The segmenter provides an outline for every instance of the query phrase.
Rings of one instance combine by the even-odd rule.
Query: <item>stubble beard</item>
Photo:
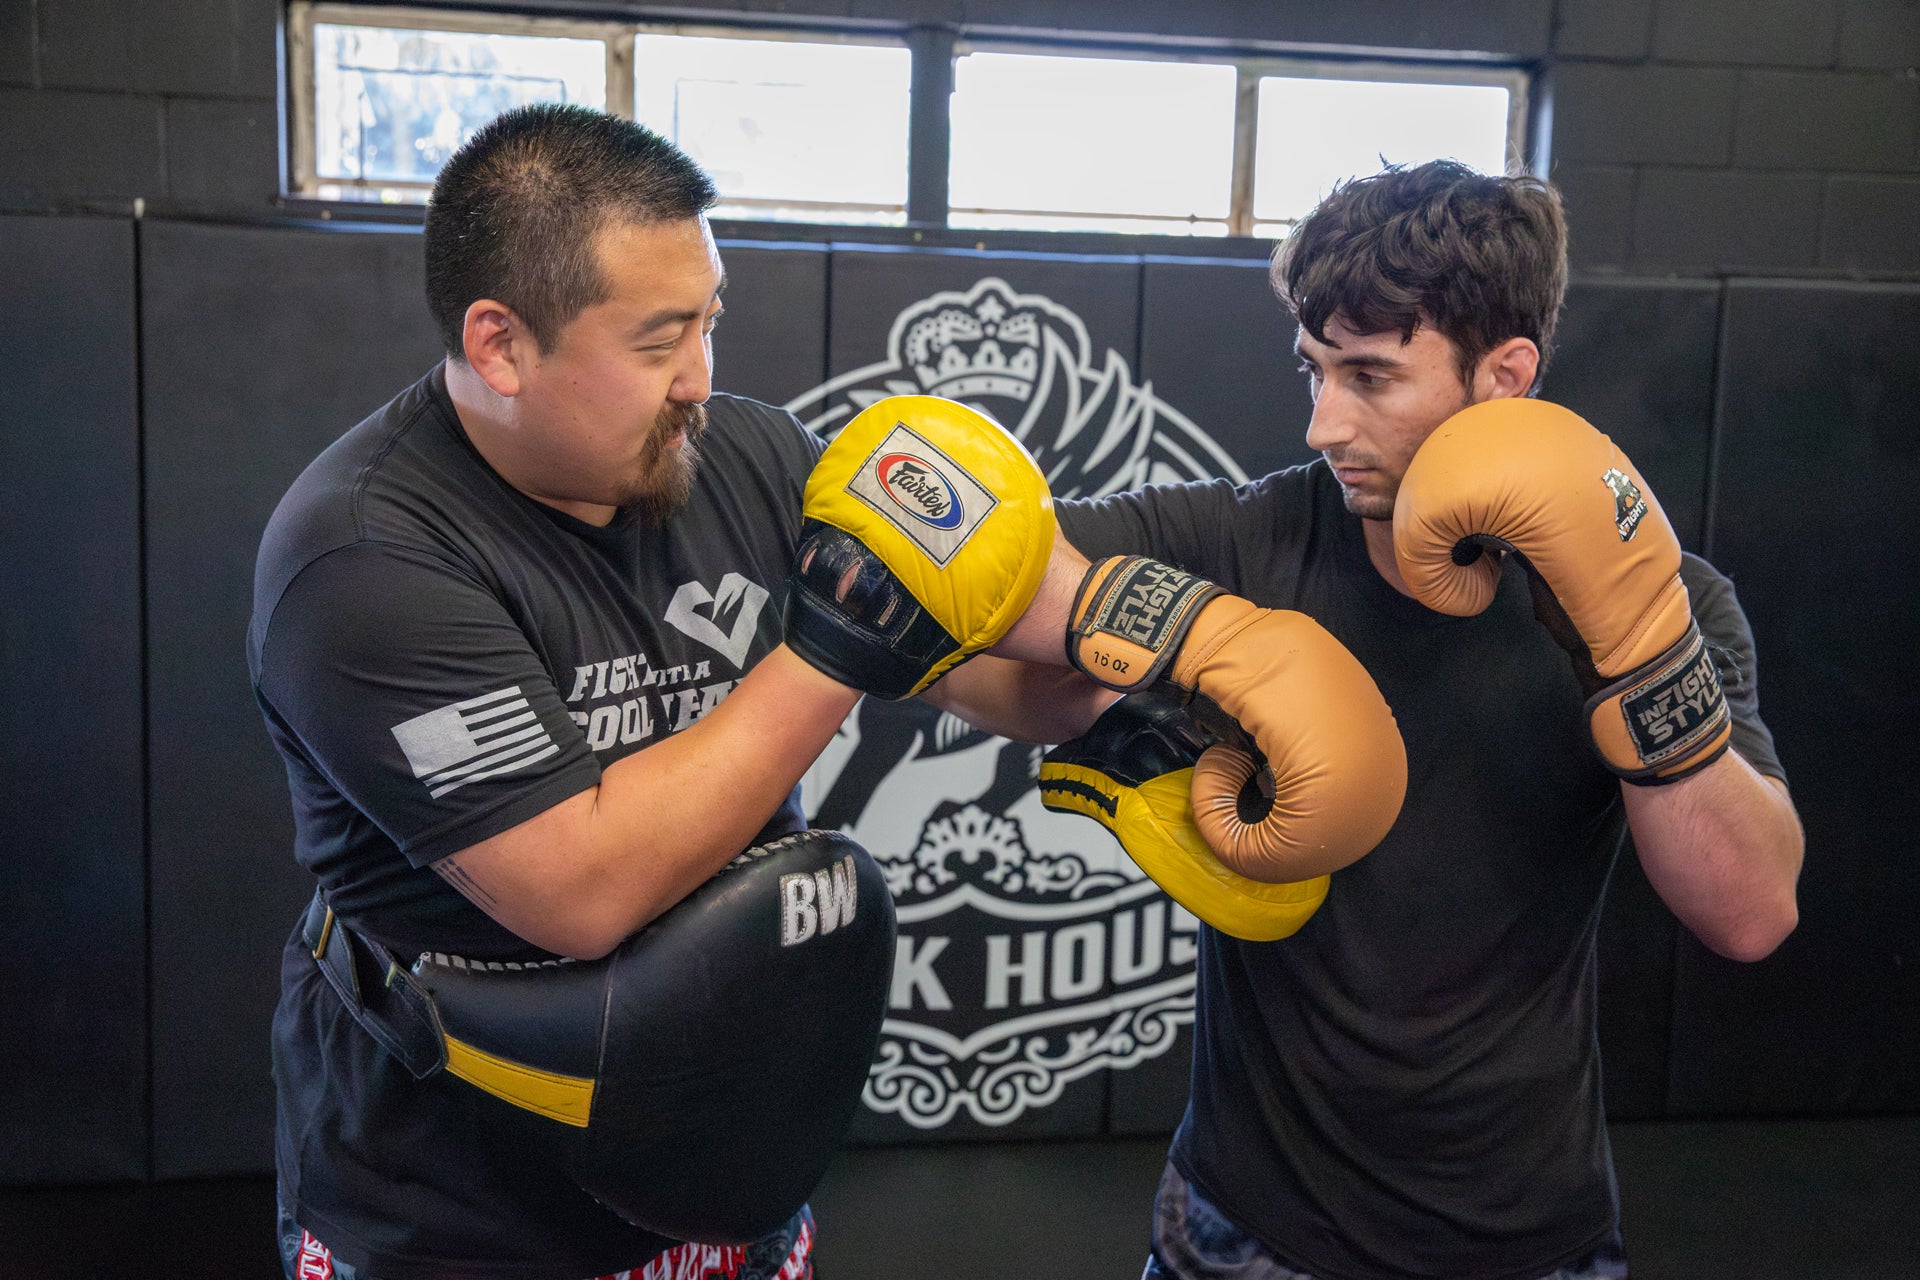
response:
[[[634,513],[642,521],[655,527],[664,523],[686,503],[702,457],[697,444],[708,424],[705,404],[667,402],[658,413],[637,467],[638,473],[627,497],[619,504],[622,510]],[[683,429],[686,437],[676,446],[667,444],[670,437]]]
[[[1391,521],[1401,480],[1395,479],[1386,493],[1356,493],[1343,488],[1342,494],[1344,507],[1349,513],[1363,519]],[[1385,474],[1380,470],[1381,460],[1378,456],[1352,452],[1336,454],[1323,451],[1323,456],[1331,467],[1362,467],[1372,469],[1377,476]],[[1463,385],[1461,401],[1441,421],[1476,403],[1470,386]],[[1441,422],[1435,422],[1433,429],[1437,429]]]
[[[1391,490],[1384,494],[1369,492],[1355,492],[1342,487],[1343,504],[1349,513],[1362,519],[1391,520],[1398,487],[1397,481]],[[1365,467],[1373,470],[1378,475],[1379,458],[1373,456],[1348,453],[1337,456],[1325,454],[1330,466],[1347,467]]]

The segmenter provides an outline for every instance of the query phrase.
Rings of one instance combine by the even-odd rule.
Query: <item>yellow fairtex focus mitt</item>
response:
[[[785,612],[786,642],[799,656],[838,681],[882,698],[899,699],[918,693],[945,672],[1001,639],[1028,607],[1044,576],[1052,548],[1055,519],[1047,483],[1022,445],[998,424],[960,403],[923,395],[883,398],[853,418],[822,454],[805,486],[799,548],[789,574]]]
[[[1394,548],[1402,575],[1418,599],[1432,609],[1457,616],[1477,615],[1493,600],[1501,567],[1483,548],[1513,553],[1530,577],[1536,615],[1570,657],[1585,694],[1587,726],[1602,762],[1625,781],[1648,786],[1676,781],[1716,760],[1730,743],[1731,721],[1717,672],[1690,610],[1689,594],[1678,576],[1681,547],[1657,500],[1632,464],[1610,439],[1568,409],[1533,399],[1502,398],[1468,407],[1442,423],[1420,447],[1402,479],[1393,516]]]
[[[1046,808],[1089,816],[1111,830],[1132,860],[1173,899],[1203,921],[1226,934],[1249,941],[1274,941],[1291,936],[1315,913],[1327,895],[1330,877],[1323,875],[1295,883],[1265,883],[1242,876],[1220,862],[1194,822],[1191,794],[1196,762],[1207,749],[1236,738],[1248,753],[1252,747],[1229,721],[1225,738],[1200,723],[1177,688],[1164,685],[1115,701],[1086,733],[1047,752],[1040,767],[1039,795]]]

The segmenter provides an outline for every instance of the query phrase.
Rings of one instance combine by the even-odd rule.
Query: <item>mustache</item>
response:
[[[1347,450],[1345,451],[1323,451],[1323,456],[1330,466],[1338,468],[1357,468],[1378,469],[1381,461],[1377,455],[1371,455],[1357,451]]]
[[[640,520],[656,527],[666,522],[687,500],[702,456],[697,444],[708,426],[708,413],[703,403],[666,402],[656,414],[653,432],[646,444],[641,461],[642,480],[622,507],[636,512]],[[685,439],[669,454],[666,440],[677,431],[684,431]]]
[[[705,403],[677,402],[670,401],[663,405],[656,417],[656,438],[681,430],[685,431],[688,444],[696,442],[705,432],[709,420]]]

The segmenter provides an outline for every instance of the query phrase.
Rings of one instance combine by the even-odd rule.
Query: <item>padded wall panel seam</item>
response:
[[[1920,638],[1920,505],[1913,500],[1920,475],[1920,287],[1744,280],[1728,285],[1721,402],[1716,561],[1733,580],[1755,629],[1760,699],[1807,831],[1807,851],[1799,885],[1800,924],[1773,956],[1753,965],[1734,965],[1687,941],[1677,969],[1671,1111],[1691,1116],[1910,1111],[1920,1107],[1920,878],[1915,846],[1920,812],[1909,764],[1920,699],[1905,674]]]
[[[1554,354],[1543,382],[1543,397],[1569,406],[1615,440],[1647,480],[1685,548],[1701,548],[1708,477],[1719,289],[1708,282],[1584,277],[1571,282]],[[1667,1107],[1673,1015],[1674,951],[1682,929],[1649,883],[1630,839],[1624,842],[1608,888],[1598,943],[1599,1027],[1608,1114],[1615,1119],[1661,1116]]]

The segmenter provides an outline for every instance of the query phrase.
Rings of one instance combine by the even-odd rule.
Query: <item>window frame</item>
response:
[[[1228,55],[1174,48],[1152,48],[1129,45],[1048,43],[1029,39],[997,39],[985,36],[968,36],[953,41],[950,64],[957,69],[958,60],[970,53],[984,53],[1113,60],[1237,66],[1245,60]],[[1236,90],[1233,125],[1234,135],[1225,236],[1233,236],[1243,160],[1240,151],[1245,80],[1242,72]],[[976,213],[1058,214],[1063,217],[1101,218],[1119,222],[1165,223],[1181,221],[1165,215],[1105,213],[1074,213],[1038,210],[985,210],[969,208],[961,212]],[[1218,244],[1223,237],[1155,231],[1117,232],[1111,234],[1150,236],[1157,241],[1189,241]],[[951,227],[952,204],[948,206],[949,227],[958,235],[984,234],[996,229]],[[1045,231],[1026,227],[1025,232],[1036,235],[1085,234],[1068,231]],[[1194,218],[1192,222],[1214,223],[1222,220]],[[950,112],[943,113],[951,137]]]
[[[1254,163],[1257,152],[1259,81],[1268,77],[1450,86],[1503,87],[1509,92],[1506,137],[1507,167],[1524,166],[1531,151],[1531,74],[1521,67],[1497,63],[1398,62],[1372,58],[1349,61],[1285,57],[1240,59],[1240,95],[1237,101],[1235,171],[1236,183],[1245,175],[1244,199],[1236,186],[1235,217],[1244,219],[1241,230],[1229,234],[1254,235]],[[1295,220],[1265,221],[1259,225],[1283,225],[1290,230]]]
[[[496,8],[446,9],[337,0],[291,0],[286,13],[288,168],[283,206],[310,208],[323,220],[378,210],[422,216],[420,204],[321,196],[315,165],[314,25],[324,23],[493,34],[598,39],[607,49],[607,110],[631,119],[634,111],[634,40],[643,34],[905,47],[911,56],[906,226],[718,217],[735,236],[805,241],[860,238],[985,247],[988,241],[1003,245],[1134,244],[1156,252],[1241,254],[1277,238],[1255,230],[1253,211],[1259,81],[1267,77],[1502,87],[1509,92],[1506,145],[1509,168],[1534,168],[1534,67],[1470,55],[1452,58],[1250,52],[1223,44],[1160,44],[1069,35],[1056,40],[942,26],[766,26],[764,15],[742,12],[739,24],[710,20],[671,22],[550,16]],[[951,131],[950,100],[958,57],[981,52],[1227,65],[1237,73],[1226,235],[953,227],[948,199]],[[363,180],[324,181],[324,185],[365,190],[430,191],[430,184]],[[742,198],[725,201],[734,208],[803,202]],[[1288,227],[1290,223],[1263,221],[1259,228]],[[1168,220],[1139,214],[1141,222]]]
[[[348,205],[389,202],[375,195],[362,199],[329,201],[318,193],[323,184],[374,193],[390,191],[430,192],[432,183],[325,179],[318,176],[315,142],[317,126],[313,27],[334,24],[408,30],[440,30],[469,34],[598,39],[606,50],[606,110],[631,118],[633,111],[633,23],[618,21],[596,21],[512,13],[344,3],[339,0],[296,0],[288,6],[287,31],[289,97],[289,197]]]
[[[952,58],[978,52],[1228,65],[1237,70],[1233,153],[1226,235],[1231,238],[1253,238],[1254,163],[1257,154],[1259,81],[1269,77],[1411,84],[1491,86],[1509,91],[1506,146],[1509,166],[1524,162],[1530,153],[1531,90],[1532,74],[1524,66],[1495,62],[1359,57],[1351,59],[1267,53],[1254,54],[1126,44],[1054,42],[969,35],[952,41]],[[1159,241],[1192,239],[1203,243],[1218,238],[1147,232]],[[1153,215],[1106,214],[1114,220],[1169,221]],[[972,228],[953,228],[957,233],[972,234]],[[1030,234],[1074,234],[1034,231]]]
[[[632,38],[644,35],[739,39],[769,42],[846,45],[900,49],[909,55],[909,84],[913,74],[911,63],[917,58],[911,44],[902,33],[809,28],[734,26],[711,23],[628,22],[629,41],[625,88],[627,103],[625,118],[634,119],[635,69]],[[825,202],[773,197],[734,197],[722,195],[717,204],[723,208],[792,207]],[[835,201],[824,207],[895,212],[910,217],[911,178],[901,203],[884,205],[857,201]],[[820,226],[897,230],[900,223],[834,223],[765,219],[754,222],[769,227]],[[911,100],[910,94],[908,129],[908,165],[912,165]]]

